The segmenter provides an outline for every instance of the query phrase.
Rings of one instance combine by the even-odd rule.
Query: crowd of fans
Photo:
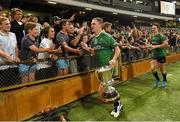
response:
[[[83,48],[84,45],[91,46],[91,39],[95,36],[91,33],[90,24],[86,21],[82,23],[74,23],[73,21],[75,16],[73,15],[68,19],[61,18],[55,15],[52,19],[52,23],[47,22],[39,23],[38,17],[34,16],[23,16],[23,12],[20,8],[15,8],[11,9],[11,17],[6,17],[1,8],[0,9],[0,75],[0,87],[8,86],[10,85],[43,79],[56,76],[62,76],[66,75],[70,73],[76,73],[89,70],[96,67],[96,59],[94,59],[93,55],[88,54]],[[149,56],[149,46],[151,42],[151,32],[144,28],[128,27],[122,26],[118,26],[112,29],[112,24],[108,22],[104,22],[104,31],[110,34],[116,39],[118,44],[121,49],[122,62],[132,61],[144,58]],[[169,38],[169,43],[171,47],[175,50],[175,46],[180,45],[180,31],[176,30],[165,29],[161,32]]]

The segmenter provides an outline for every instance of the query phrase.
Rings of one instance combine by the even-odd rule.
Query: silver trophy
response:
[[[112,87],[113,81],[114,81],[112,77],[113,75],[113,68],[109,66],[104,66],[106,67],[101,67],[98,69],[96,69],[95,73],[97,77],[97,78],[100,82],[104,88],[104,92],[103,92],[101,97],[103,97],[103,100],[107,103],[112,102],[113,104],[113,111],[111,112],[111,116],[112,114],[115,118],[119,116],[121,111],[122,111],[123,106],[120,101],[120,96],[118,92],[116,91],[114,87]]]
[[[113,73],[113,68],[109,66],[103,66],[105,67],[101,67],[97,69],[96,70],[96,75],[98,79],[103,86],[104,88],[104,94],[103,92],[102,96],[106,103],[107,102],[112,102],[118,99],[120,98],[118,97],[120,97],[118,92],[116,91],[114,87],[112,87],[113,82],[114,80],[112,79]]]

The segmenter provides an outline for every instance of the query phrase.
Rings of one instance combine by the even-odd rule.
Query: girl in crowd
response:
[[[45,37],[41,42],[39,47],[42,48],[51,48],[51,46],[53,50],[52,50],[48,52],[43,52],[38,54],[38,59],[49,59],[47,58],[57,59],[57,57],[51,53],[62,53],[62,52],[61,48],[55,49],[54,50],[55,46],[55,43],[54,45],[53,40],[55,36],[55,32],[54,28],[50,27],[52,26],[48,26],[44,28],[43,31]],[[52,66],[51,62],[47,61],[43,61],[43,62],[38,63],[37,68],[37,70],[44,69],[48,68]],[[52,74],[46,70],[45,72],[47,76],[48,79],[48,75],[50,78]]]

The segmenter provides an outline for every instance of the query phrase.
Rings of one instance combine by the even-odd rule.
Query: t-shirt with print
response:
[[[21,51],[21,57],[20,55],[21,60],[26,60],[30,59],[35,58],[37,57],[37,53],[31,50],[30,47],[30,46],[34,45],[38,47],[38,41],[37,40],[33,40],[27,35],[25,35],[22,40]]]
[[[67,34],[60,32],[58,32],[56,36],[56,45],[57,47],[61,46],[61,43],[63,43],[65,41],[67,44],[68,46],[69,42],[69,38]],[[58,57],[59,56],[68,56],[68,51],[67,51],[62,47],[61,47],[63,52],[64,53],[59,53]]]
[[[152,52],[152,58],[158,59],[159,58],[165,58],[166,56],[166,48],[155,48],[157,49],[153,49]],[[163,41],[165,41],[166,37],[159,33],[157,34],[156,35],[152,37],[152,42],[151,40],[152,45],[159,45],[163,44]]]
[[[117,45],[117,44],[113,37],[109,34],[105,32],[101,32],[99,35],[94,37],[92,41],[92,47],[94,48],[95,52],[96,63],[97,67],[101,67],[109,64],[109,62],[112,58],[114,54],[114,49]]]

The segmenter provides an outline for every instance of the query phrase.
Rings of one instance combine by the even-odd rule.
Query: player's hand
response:
[[[150,50],[154,49],[154,46],[153,45],[149,45],[146,47]]]
[[[116,63],[116,60],[113,59],[109,61],[109,63],[110,67],[114,67]]]

